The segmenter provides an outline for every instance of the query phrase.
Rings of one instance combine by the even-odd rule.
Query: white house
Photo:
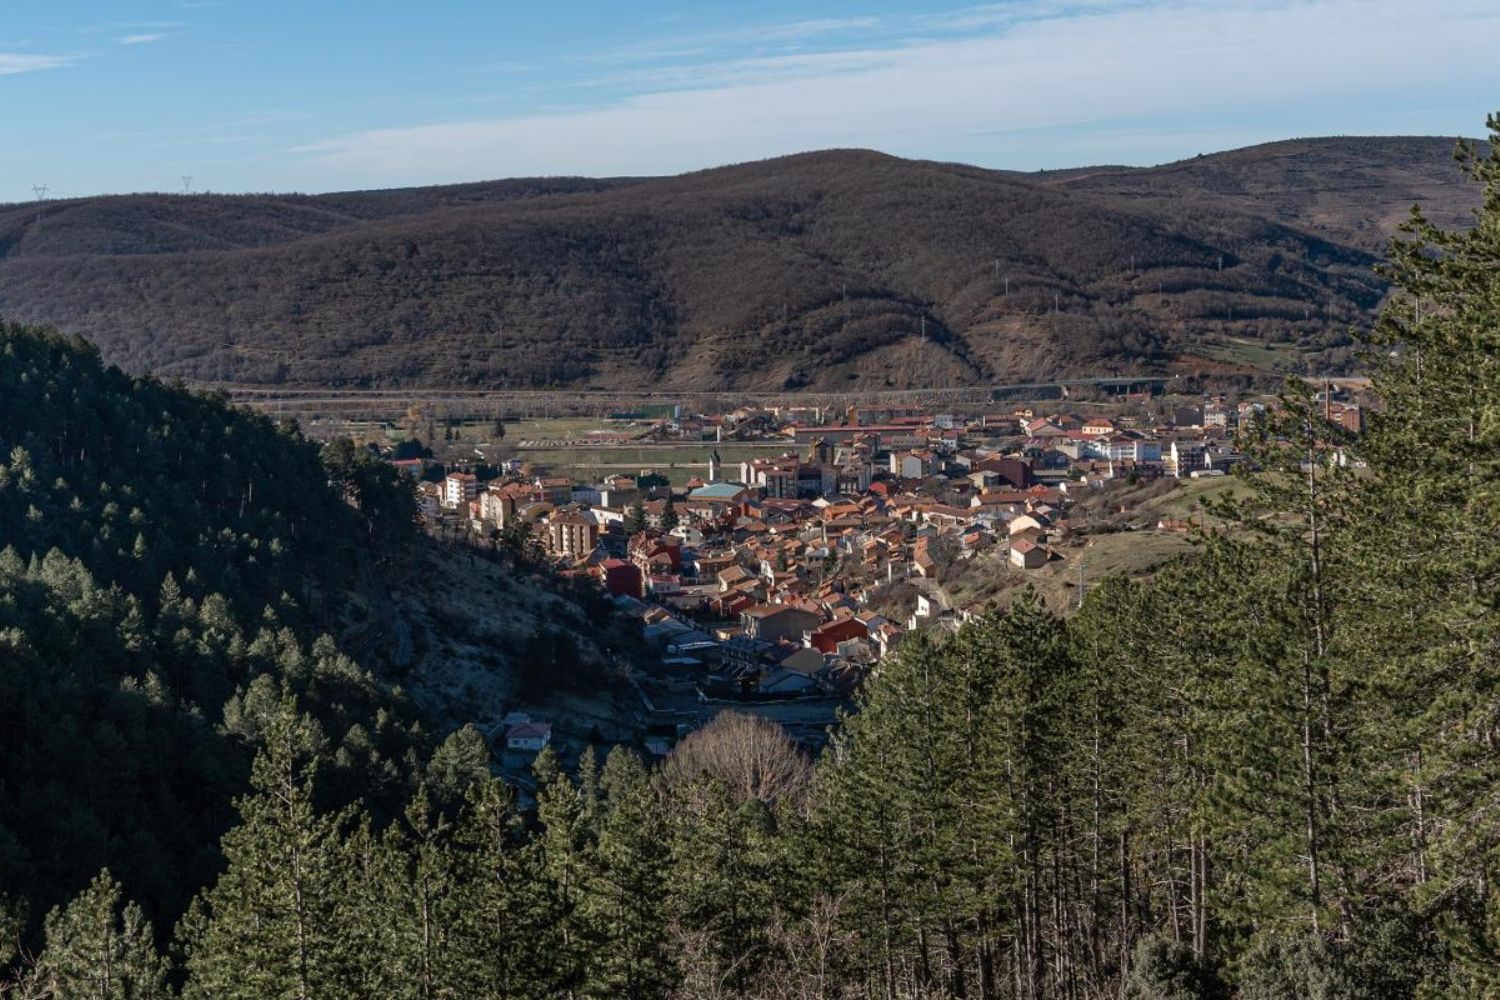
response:
[[[443,505],[451,509],[473,500],[478,496],[477,478],[473,473],[449,473],[444,480]]]
[[[1110,440],[1108,448],[1108,459],[1115,461],[1130,461],[1138,463],[1162,461],[1162,451],[1160,443],[1153,440],[1121,437]]]
[[[704,536],[702,531],[695,527],[685,524],[680,524],[671,530],[670,534],[679,539],[685,547],[694,548],[704,545]]]
[[[931,470],[931,456],[927,453],[914,451],[905,453],[891,452],[889,469],[892,474],[909,479],[918,479],[927,476]]]
[[[1041,567],[1047,562],[1048,556],[1045,548],[1029,541],[1023,539],[1012,542],[1010,553],[1010,563],[1020,569],[1033,569]]]
[[[1164,470],[1167,475],[1177,478],[1187,478],[1194,472],[1205,468],[1205,448],[1202,442],[1177,440],[1171,443],[1170,450],[1165,454]]]
[[[506,750],[528,752],[540,752],[550,741],[552,727],[550,723],[527,721],[512,725],[506,732]]]
[[[1034,530],[1045,533],[1049,525],[1044,516],[1033,513],[1025,514],[1019,514],[1010,520],[1007,526],[1008,534],[1013,536],[1029,530]]]

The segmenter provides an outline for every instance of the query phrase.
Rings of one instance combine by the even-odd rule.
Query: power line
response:
[[[181,175],[181,179],[183,184],[183,193],[186,195],[191,193],[191,188],[193,177],[192,175]]]
[[[42,207],[46,200],[49,187],[47,184],[32,185],[32,190],[38,204],[37,223],[41,221],[44,215],[44,208]]]

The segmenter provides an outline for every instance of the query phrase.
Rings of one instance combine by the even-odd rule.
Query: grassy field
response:
[[[594,417],[524,419],[506,423],[506,450],[547,474],[569,476],[580,482],[597,482],[608,475],[648,470],[660,473],[679,486],[693,478],[706,476],[710,454],[717,448],[727,476],[737,476],[737,464],[747,459],[776,456],[792,445],[776,443],[757,445],[712,441],[666,444],[634,444],[549,448],[519,448],[522,441],[551,441],[587,438],[593,430],[616,434],[638,434],[650,428],[651,421],[601,419]],[[466,434],[478,434],[488,439],[489,426],[466,428]]]
[[[1293,370],[1297,364],[1305,360],[1305,355],[1295,344],[1287,343],[1267,345],[1260,341],[1237,337],[1226,336],[1217,339],[1207,340],[1195,346],[1194,353],[1216,361],[1246,367],[1265,372],[1272,372]]]
[[[1162,496],[1153,498],[1143,503],[1139,509],[1150,513],[1157,518],[1188,519],[1201,520],[1204,516],[1204,506],[1212,501],[1243,496],[1249,491],[1249,486],[1239,478],[1231,476],[1195,480],[1191,479],[1182,480],[1177,488]]]
[[[593,431],[602,431],[614,434],[636,434],[644,432],[653,424],[649,421],[626,420],[616,421],[593,417],[563,417],[526,419],[505,422],[506,440],[518,443],[522,440],[583,438]]]
[[[1192,543],[1188,535],[1152,530],[1118,532],[1091,536],[1082,545],[1062,545],[1057,550],[1063,558],[1038,569],[1022,572],[997,555],[975,560],[958,579],[945,583],[944,588],[958,606],[996,602],[1003,606],[1026,589],[1033,588],[1049,608],[1061,613],[1076,605],[1081,565],[1085,589],[1111,575],[1137,577],[1148,575],[1169,560],[1192,549]]]

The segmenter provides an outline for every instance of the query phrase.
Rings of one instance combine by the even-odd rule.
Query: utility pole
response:
[[[191,187],[193,178],[192,175],[181,175],[184,196],[191,193]]]
[[[42,207],[46,199],[49,188],[46,184],[32,185],[32,190],[38,204],[38,210],[36,220],[40,224],[44,215],[44,208]]]

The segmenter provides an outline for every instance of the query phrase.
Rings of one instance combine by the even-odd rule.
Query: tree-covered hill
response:
[[[1420,204],[1431,221],[1448,228],[1469,226],[1476,203],[1453,158],[1454,138],[1386,136],[1287,140],[1197,157],[1151,168],[1091,167],[1035,175],[1065,188],[1127,198],[1136,203],[1176,204],[1178,209],[1215,206],[1251,212],[1321,235],[1334,242],[1381,253],[1414,204]]]
[[[1442,139],[1322,139],[1255,147],[1144,171],[1113,169],[1027,175],[843,149],[669,177],[628,180],[519,180],[441,188],[315,196],[129,196],[0,208],[0,314],[88,336],[110,361],[135,371],[202,380],[276,383],[743,388],[877,388],[999,381],[1062,372],[1256,364],[1246,342],[1294,364],[1334,367],[1347,361],[1347,329],[1369,325],[1385,286],[1370,273],[1393,219],[1418,196],[1447,221],[1473,207]]]
[[[102,365],[96,350],[79,339],[0,325],[0,894],[30,904],[32,920],[108,866],[159,918],[177,913],[221,864],[215,843],[232,818],[232,797],[244,787],[262,719],[286,692],[296,694],[318,716],[334,754],[328,803],[399,787],[411,752],[425,744],[411,708],[318,635],[335,622],[370,516],[399,543],[403,494],[374,465],[343,470],[336,486],[315,449],[259,417]]]

